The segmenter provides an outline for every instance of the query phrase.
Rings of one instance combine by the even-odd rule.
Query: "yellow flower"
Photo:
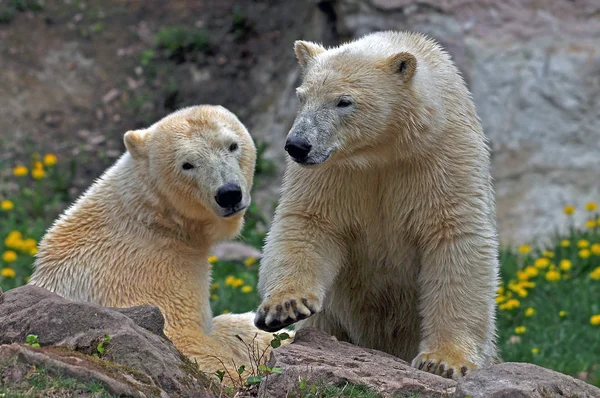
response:
[[[230,311],[226,309],[222,311],[222,314],[226,314],[230,313]]]
[[[563,210],[566,215],[572,215],[575,211],[575,207],[571,205],[566,205]]]
[[[536,355],[537,354],[540,352],[539,348],[535,347],[531,349],[532,354]]]
[[[550,251],[543,251],[543,256],[552,259],[550,258],[554,258],[554,252]]]
[[[33,165],[33,170],[43,170],[43,166],[42,162],[38,161],[35,161]]]
[[[532,248],[528,245],[524,244],[525,245],[521,245],[518,250],[520,251],[518,252],[522,254],[526,254],[530,253],[531,249]]]
[[[598,207],[597,203],[595,202],[588,202],[585,206],[585,208],[586,210],[591,212],[595,211]]]
[[[586,259],[590,257],[590,250],[588,249],[583,249],[579,251],[579,257],[583,259]]]
[[[530,307],[528,307],[525,311],[524,313],[526,317],[530,317],[534,315],[536,311],[534,308]]]
[[[590,274],[590,278],[594,279],[595,280],[600,280],[600,267],[596,267]]]
[[[499,304],[503,303],[507,298],[506,297],[502,295],[498,295],[495,299],[496,303]]]
[[[13,168],[13,175],[20,177],[24,176],[28,174],[28,168],[24,166],[15,166],[17,167]]]
[[[525,281],[528,280],[529,276],[524,270],[517,270],[516,275],[517,273],[517,279],[521,281]]]
[[[503,288],[505,287],[501,286],[497,289],[497,294],[500,295],[504,294],[505,289]]]
[[[3,277],[8,278],[14,278],[16,275],[16,273],[14,269],[10,268],[4,268],[0,271],[0,275]]]
[[[590,319],[590,323],[595,326],[596,326],[600,325],[600,314],[595,314],[597,315],[593,315]]]
[[[9,250],[5,252],[4,252],[2,256],[3,261],[10,263],[16,261],[17,257],[17,253],[15,251]]]
[[[535,263],[535,267],[542,269],[548,267],[550,263],[549,259],[543,257],[541,258],[536,259]]]
[[[8,211],[13,209],[14,208],[14,204],[12,201],[8,200],[2,200],[0,203],[0,208],[5,211]]]
[[[562,247],[569,247],[571,242],[568,240],[562,240],[560,243]]]
[[[52,154],[53,153],[49,153],[45,155],[43,159],[43,163],[47,166],[53,166],[57,163],[57,159],[56,155]]]
[[[45,170],[44,172],[43,168],[34,168],[31,172],[32,177],[37,180],[38,180],[42,179],[45,175]]]
[[[219,298],[218,297],[216,294],[212,294],[211,297],[212,300],[215,301]]]
[[[566,271],[570,270],[572,267],[572,263],[571,261],[567,259],[562,259],[559,265],[559,266],[561,270]]]
[[[30,238],[25,240],[24,240],[21,247],[23,251],[29,251],[33,248],[36,247],[37,243],[35,240],[35,239]]]
[[[524,326],[519,326],[514,329],[514,330],[516,334],[520,335],[525,333],[526,331],[526,327]]]
[[[257,261],[255,257],[249,257],[245,259],[244,264],[249,267],[250,266],[256,263],[256,261]]]
[[[591,246],[591,250],[592,254],[596,255],[600,255],[600,243],[596,243]]]
[[[38,253],[38,248],[36,247],[34,247],[29,250],[29,255],[34,256]]]
[[[587,222],[586,220],[585,227],[588,229],[592,229],[596,227],[596,221],[594,220],[588,220]]]
[[[213,254],[213,256],[209,256],[208,258],[208,262],[211,264],[215,263],[218,259],[216,255],[215,257]]]
[[[589,247],[589,241],[584,239],[582,239],[578,241],[577,246],[581,249]]]
[[[526,274],[531,278],[538,276],[539,272],[534,266],[527,266],[524,270],[525,274]]]
[[[510,299],[504,303],[500,305],[499,304],[499,309],[502,310],[510,310],[516,308],[518,308],[520,305],[520,301],[516,299]]]
[[[243,285],[244,283],[243,279],[237,278],[235,278],[231,285],[232,287],[237,288]]]
[[[561,276],[559,272],[555,270],[551,270],[547,272],[545,276],[546,280],[552,282],[559,281],[561,278]]]
[[[565,317],[567,314],[567,312],[563,310],[560,310],[562,311],[558,311],[560,312],[558,313],[560,317]]]
[[[238,279],[235,276],[231,275],[229,275],[225,280],[225,284],[229,286],[233,286],[235,282]]]
[[[527,281],[522,281],[524,282],[520,282],[519,285],[524,288],[533,288],[537,285],[533,282]]]
[[[247,285],[246,285],[242,287],[241,290],[244,293],[249,293],[253,291],[253,288],[251,286]]]

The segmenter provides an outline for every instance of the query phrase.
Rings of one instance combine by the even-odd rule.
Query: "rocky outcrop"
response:
[[[77,303],[64,299],[53,293],[34,286],[23,286],[0,295],[0,362],[12,369],[24,369],[25,374],[28,366],[46,366],[52,372],[77,379],[91,378],[116,394],[134,392],[148,396],[211,396],[211,381],[175,348],[162,332],[164,320],[157,307],[145,306],[117,310],[86,303]],[[29,334],[37,335],[40,348],[23,346]],[[98,346],[107,334],[111,340],[105,344],[103,352],[98,352]],[[99,355],[100,359],[94,358],[93,354]]]
[[[361,348],[338,340],[316,329],[304,329],[297,332],[293,343],[275,350],[268,365],[272,368],[279,368],[282,372],[269,375],[260,387],[259,396],[282,397],[298,395],[308,385],[332,385],[343,386],[349,384],[364,386],[385,396],[454,397],[490,398],[511,397],[533,398],[574,397],[585,398],[600,397],[600,389],[568,376],[535,365],[523,363],[504,363],[475,371],[458,381],[450,380],[412,368],[409,364],[397,358],[379,351]]]

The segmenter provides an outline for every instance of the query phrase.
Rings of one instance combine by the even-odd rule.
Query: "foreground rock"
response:
[[[545,398],[566,396],[585,398],[600,397],[600,389],[573,378],[535,365],[522,363],[504,363],[474,372],[458,382],[427,373],[410,367],[408,363],[392,356],[375,350],[360,348],[344,342],[339,342],[324,333],[314,329],[305,329],[297,332],[294,343],[275,350],[268,366],[281,368],[282,374],[272,374],[261,384],[259,396],[268,396],[273,398],[299,395],[306,386],[333,385],[342,387],[348,383],[364,386],[385,395],[392,395],[428,397],[460,397],[485,398],[518,397]]]
[[[117,310],[90,304],[69,301],[43,289],[32,286],[23,286],[0,295],[0,370],[10,366],[15,370],[18,379],[19,372],[25,372],[28,366],[47,366],[49,371],[79,380],[94,380],[112,393],[136,396],[212,396],[210,380],[182,355],[162,333],[164,321],[157,307],[145,306]],[[28,334],[37,334],[41,347],[36,349],[16,344],[24,344]],[[97,347],[104,339],[105,334],[111,336],[103,354],[98,352]],[[100,354],[102,359],[92,358],[92,354]]]

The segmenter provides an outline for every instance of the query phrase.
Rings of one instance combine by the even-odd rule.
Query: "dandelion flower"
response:
[[[563,310],[560,310],[562,311],[558,311],[560,312],[558,313],[561,318],[566,316],[567,314],[567,312]]]
[[[507,300],[506,296],[501,295],[497,295],[499,296],[496,296],[495,300],[497,304],[500,304]]]
[[[244,283],[243,279],[239,278],[235,278],[231,285],[232,287],[237,288],[243,285]]]
[[[530,317],[534,315],[536,311],[533,307],[528,307],[525,311],[524,313],[526,317]]]
[[[534,264],[536,268],[538,268],[542,269],[547,268],[550,264],[550,263],[549,259],[543,257],[536,259],[536,260]]]
[[[11,250],[8,250],[3,253],[2,258],[6,263],[10,263],[16,261],[17,257],[17,253],[15,251]]]
[[[543,256],[549,258],[549,259],[554,258],[555,255],[554,252],[550,251],[543,251]]]
[[[594,279],[595,280],[600,280],[600,267],[596,267],[590,274],[590,278]]]
[[[591,325],[597,326],[600,325],[600,314],[596,314],[596,315],[591,316],[590,321]]]
[[[211,264],[215,263],[218,259],[218,257],[213,255],[214,256],[209,256],[208,258],[208,262]]]
[[[48,166],[49,167],[54,166],[57,162],[57,156],[51,153],[49,153],[44,156],[43,161],[44,165]]]
[[[549,270],[545,275],[545,279],[548,281],[552,282],[559,281],[561,278],[561,276],[559,272],[555,270]]]
[[[521,245],[518,250],[520,254],[526,254],[530,253],[531,249],[532,248],[528,245],[524,244],[525,245]]]
[[[43,170],[43,163],[39,161],[35,161],[32,168],[34,170]]]
[[[505,294],[504,293],[505,289],[503,288],[505,287],[501,286],[499,288],[498,286],[497,293],[499,295]]]
[[[565,247],[563,248],[569,247],[571,243],[570,240],[562,240],[560,243],[561,247]]]
[[[589,249],[583,249],[579,251],[579,257],[583,259],[586,259],[590,257],[590,253],[591,254]]]
[[[591,253],[597,256],[600,255],[600,243],[596,243],[592,245],[590,249],[591,249]]]
[[[212,294],[211,297],[212,300],[214,301],[218,300],[218,296],[216,294]]]
[[[567,271],[571,269],[572,267],[572,263],[571,261],[567,259],[562,259],[559,265],[560,270]]]
[[[525,274],[526,274],[531,278],[538,276],[539,272],[534,266],[527,266],[524,270]]]
[[[4,269],[0,270],[0,275],[5,278],[14,278],[16,275],[16,273],[14,269],[10,268],[2,268]]]
[[[45,171],[42,169],[44,168],[34,168],[31,172],[32,177],[37,180],[43,179],[45,175]]]
[[[566,205],[563,210],[566,215],[572,215],[575,211],[575,207],[571,205]]]
[[[255,257],[249,257],[245,259],[244,264],[249,267],[256,263],[256,261],[257,261]]]
[[[592,229],[596,227],[596,221],[592,219],[593,220],[590,220],[586,221],[585,226],[588,229]]]
[[[524,326],[519,326],[514,329],[514,330],[516,334],[520,335],[525,333],[526,331],[526,327]]]
[[[537,354],[540,352],[539,348],[535,347],[531,349],[532,354],[536,355]]]
[[[504,303],[498,306],[500,307],[497,307],[501,310],[510,310],[516,308],[518,308],[520,305],[520,301],[516,299],[509,299]]]
[[[5,211],[8,211],[13,209],[14,208],[14,204],[12,201],[8,200],[2,200],[0,203],[0,208]]]
[[[230,311],[226,309],[222,311],[222,314],[227,314],[231,312],[232,311]]]
[[[585,205],[585,209],[588,211],[592,212],[596,210],[597,210],[598,206],[596,202],[589,202]]]
[[[28,173],[28,168],[24,166],[15,166],[17,167],[13,168],[13,175],[20,177],[26,176]]]
[[[253,288],[251,286],[247,285],[246,285],[242,287],[241,290],[244,293],[249,293],[253,291]]]
[[[37,247],[33,247],[29,250],[28,254],[32,256],[34,256],[38,253],[38,249]]]
[[[237,278],[235,276],[231,275],[229,275],[225,280],[225,284],[229,286],[233,286]]]
[[[578,241],[577,246],[581,249],[589,247],[589,241],[584,239],[582,239]]]

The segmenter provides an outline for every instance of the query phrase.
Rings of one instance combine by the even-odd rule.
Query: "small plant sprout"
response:
[[[107,334],[105,334],[103,339],[98,345],[96,349],[97,352],[93,354],[94,357],[99,358],[106,352],[106,346],[109,341],[110,343],[111,337]]]
[[[39,348],[40,346],[38,338],[38,335],[30,334],[26,336],[26,344],[27,344],[34,348]]]

